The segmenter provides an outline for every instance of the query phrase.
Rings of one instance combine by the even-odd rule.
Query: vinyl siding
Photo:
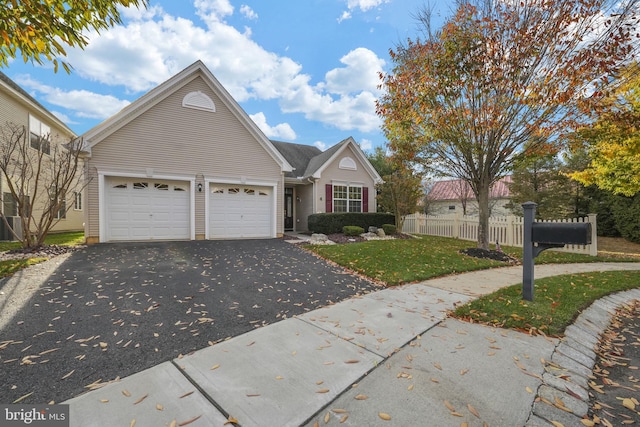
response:
[[[295,219],[294,229],[297,231],[308,231],[308,216],[314,213],[312,201],[314,196],[313,191],[313,185],[309,184],[310,185],[299,186],[295,187],[295,192],[294,196],[301,198],[299,203],[296,198],[295,204],[296,208],[294,211],[295,215],[294,221]]]
[[[262,146],[253,134],[249,132],[200,75],[196,75],[147,111],[106,137],[93,147],[90,162],[91,167],[101,171],[162,176],[172,175],[196,178],[196,184],[205,180],[233,180],[239,182],[278,182],[277,194],[278,218],[283,218],[283,179],[280,167]],[[194,91],[200,91],[210,97],[215,104],[216,111],[212,112],[182,107],[184,95]],[[205,236],[205,204],[206,190],[201,193],[195,192],[195,235]],[[92,202],[89,213],[89,234],[96,237],[99,233],[98,204]],[[93,199],[97,199],[97,180],[91,183]],[[283,226],[280,221],[277,225],[277,233],[281,234]]]
[[[369,212],[376,212],[375,191],[375,183],[356,155],[350,145],[345,151],[326,167],[323,171],[320,179],[317,184],[319,190],[316,195],[316,207],[318,212],[325,212],[325,185],[340,182],[351,184],[360,184],[368,188],[369,200]],[[356,162],[356,170],[339,169],[340,161],[345,157],[349,157]]]

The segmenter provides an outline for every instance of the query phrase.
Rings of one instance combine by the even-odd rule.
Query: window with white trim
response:
[[[65,196],[63,192],[58,192],[55,186],[49,189],[50,204],[51,210],[57,206],[58,208],[54,215],[53,214],[54,219],[66,219],[66,200]]]
[[[30,142],[31,147],[41,151],[46,154],[50,154],[50,135],[51,131],[49,126],[46,125],[31,115],[29,115],[29,120]]]
[[[362,212],[362,186],[334,185],[333,186],[333,212]]]
[[[74,192],[74,210],[79,211],[83,210],[82,209],[82,192]]]

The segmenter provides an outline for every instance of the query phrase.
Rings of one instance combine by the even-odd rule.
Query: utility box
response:
[[[591,223],[564,223],[542,222],[534,222],[532,225],[532,242],[537,243],[556,245],[563,245],[567,244],[580,245],[588,245],[592,243],[591,238],[592,234]]]
[[[17,240],[16,238],[7,226],[4,220],[0,217],[0,241],[13,241]],[[7,222],[12,229],[18,234],[18,238],[22,239],[22,234],[21,217],[10,217],[6,217]]]

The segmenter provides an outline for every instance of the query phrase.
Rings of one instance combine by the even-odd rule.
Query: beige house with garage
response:
[[[353,139],[349,138],[323,153],[313,147],[305,146],[300,151],[309,149],[307,157],[293,156],[283,146],[302,146],[269,140],[201,61],[197,61],[102,123],[82,135],[86,156],[86,173],[88,179],[85,234],[88,243],[115,241],[260,238],[279,238],[287,230],[305,231],[307,216],[311,213],[339,209],[375,209],[375,180],[379,178]],[[305,160],[310,173],[300,173]],[[331,205],[325,203],[331,185]]]

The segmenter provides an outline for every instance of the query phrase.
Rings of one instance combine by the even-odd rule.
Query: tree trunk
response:
[[[489,202],[489,184],[481,184],[478,188],[478,193],[477,197],[478,201],[479,213],[478,242],[477,244],[478,248],[489,249],[489,219],[490,215]]]

